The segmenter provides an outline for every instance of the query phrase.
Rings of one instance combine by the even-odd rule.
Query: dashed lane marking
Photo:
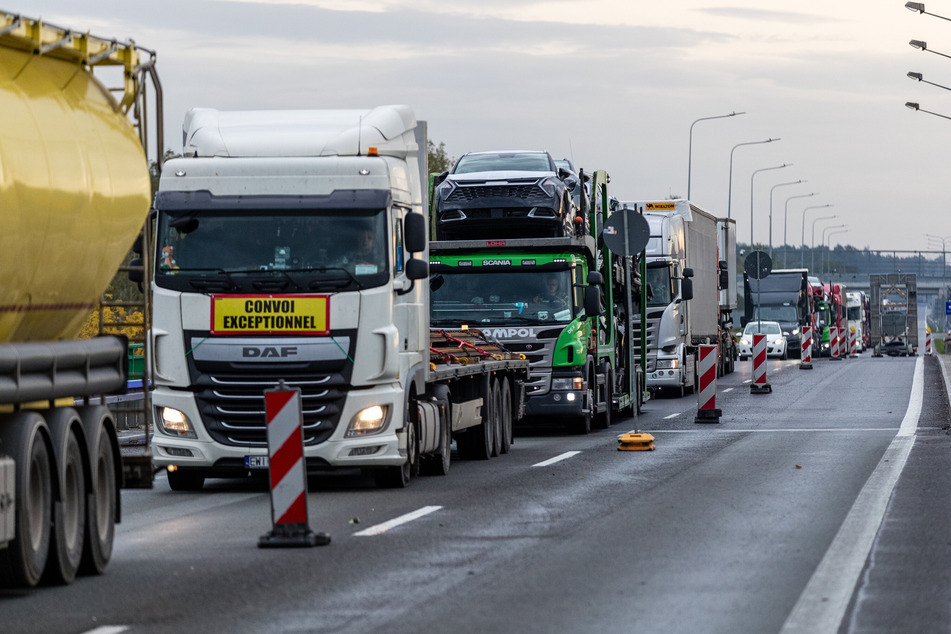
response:
[[[355,533],[354,536],[374,536],[379,535],[393,528],[412,521],[441,509],[443,506],[426,506],[412,512],[373,526]]]
[[[562,461],[566,459],[574,456],[580,453],[580,451],[569,451],[544,461],[532,465],[532,467],[541,467],[546,466]]]

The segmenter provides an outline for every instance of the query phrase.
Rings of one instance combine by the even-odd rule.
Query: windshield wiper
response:
[[[335,276],[328,279],[316,279],[310,282],[309,289],[315,289],[322,286],[333,285],[338,288],[343,288],[352,284],[356,285],[358,289],[362,290],[366,287],[351,273],[346,268],[340,267],[316,267],[318,268],[300,269],[297,270],[320,274],[342,272],[346,277]]]
[[[240,287],[231,276],[229,272],[223,269],[207,268],[209,269],[178,269],[177,272],[211,272],[223,275],[227,279],[191,278],[187,281],[196,289],[205,291],[214,290],[226,291],[238,289]]]
[[[296,290],[302,290],[302,286],[290,276],[286,269],[271,269],[266,272],[271,273],[276,272],[281,273],[286,280],[254,280],[251,285],[258,290],[282,290],[287,287],[287,282],[291,282]],[[298,272],[298,269],[293,270]]]

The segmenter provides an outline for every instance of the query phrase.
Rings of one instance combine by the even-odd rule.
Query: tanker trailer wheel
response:
[[[1,418],[0,426],[0,437],[4,442],[4,449],[15,461],[15,536],[4,549],[0,549],[0,582],[6,586],[32,587],[38,583],[47,563],[51,538],[53,485],[52,474],[53,466],[48,436],[49,432],[44,419],[37,412],[21,412]]]
[[[45,412],[53,441],[56,470],[59,478],[58,489],[59,493],[53,507],[53,531],[44,582],[56,584],[66,584],[71,582],[79,569],[83,553],[86,530],[87,481],[84,454],[85,439],[81,432],[81,423],[77,412],[72,408],[58,408]]]
[[[119,501],[118,485],[121,471],[118,455],[117,442],[111,432],[113,428],[111,414],[105,406],[91,406],[80,410],[89,450],[90,477],[86,509],[86,531],[83,556],[79,572],[87,575],[103,573],[111,557],[113,548]]]

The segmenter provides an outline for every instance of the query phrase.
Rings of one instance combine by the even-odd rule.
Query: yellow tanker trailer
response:
[[[160,115],[160,94],[152,53],[131,43],[105,39],[0,11],[0,280],[0,455],[0,580],[8,585],[31,586],[39,582],[68,583],[78,572],[101,573],[111,555],[123,472],[114,416],[100,395],[125,391],[127,375],[127,344],[122,337],[75,338],[142,228],[150,205],[150,182],[144,144],[147,134],[145,85],[150,79]],[[112,92],[93,72],[109,74],[121,86]]]

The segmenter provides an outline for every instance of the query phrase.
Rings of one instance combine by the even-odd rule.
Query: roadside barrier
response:
[[[698,390],[698,410],[695,419],[695,423],[720,423],[721,410],[716,408],[717,376],[717,355],[718,345],[699,345],[700,356],[698,370],[699,383]]]
[[[838,328],[834,326],[829,327],[830,335],[830,355],[832,360],[841,360],[839,353],[839,335]]]
[[[306,547],[330,544],[330,536],[324,533],[314,533],[308,526],[306,465],[303,453],[301,394],[300,388],[290,389],[281,380],[278,389],[265,391],[265,404],[267,428],[269,475],[270,484],[273,528],[271,532],[260,537],[258,547]]]
[[[801,343],[801,356],[800,369],[813,369],[811,353],[812,351],[812,326],[806,326],[802,328]]]
[[[766,360],[767,338],[765,334],[753,334],[752,338],[753,340],[752,356],[753,364],[753,380],[750,387],[750,393],[771,393],[771,385],[768,383],[766,375]]]
[[[858,357],[858,348],[857,333],[850,329],[849,334],[849,356],[853,358]]]
[[[933,355],[933,347],[932,334],[930,330],[926,330],[925,337],[926,344],[925,349],[925,355]]]

